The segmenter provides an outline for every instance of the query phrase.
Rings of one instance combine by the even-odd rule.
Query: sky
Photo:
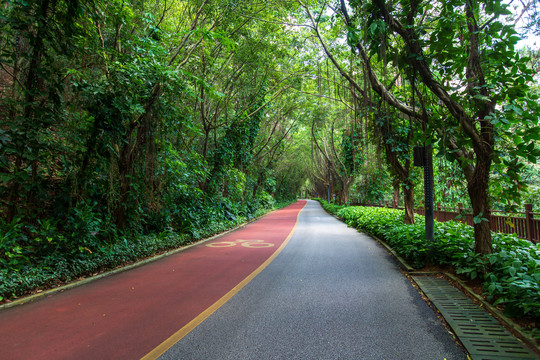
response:
[[[536,49],[540,48],[540,37],[535,35],[531,33],[524,39],[518,42],[518,48],[527,47],[532,49]],[[507,2],[510,3],[510,9],[516,14],[520,14],[522,10],[523,6],[521,1],[512,0]],[[526,14],[518,21],[516,30],[521,33],[523,27],[527,20]]]

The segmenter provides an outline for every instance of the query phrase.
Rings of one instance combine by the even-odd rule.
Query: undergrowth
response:
[[[42,239],[34,237],[33,241],[43,241],[59,249],[42,256],[31,256],[28,249],[11,247],[10,253],[0,260],[0,302],[14,299],[29,294],[34,291],[49,288],[100,272],[105,271],[144,259],[169,250],[181,247],[199,239],[208,237],[238,226],[250,220],[261,216],[273,209],[277,209],[289,205],[292,201],[277,203],[272,201],[252,209],[249,213],[217,216],[213,214],[212,221],[201,221],[201,227],[191,226],[188,233],[179,233],[170,228],[158,233],[140,235],[119,236],[113,243],[100,243],[91,247],[82,246],[74,251],[67,251],[54,243],[65,242],[64,236],[51,233],[41,235]],[[4,232],[4,236],[26,236],[21,228],[15,228],[9,233]]]

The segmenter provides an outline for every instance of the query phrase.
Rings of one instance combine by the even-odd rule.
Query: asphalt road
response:
[[[404,360],[467,359],[465,353],[456,343],[418,293],[385,250],[372,239],[355,231],[324,212],[317,202],[310,200],[301,213],[296,231],[287,245],[276,259],[229,301],[162,355],[159,359],[217,359],[221,360],[262,359],[395,359]]]

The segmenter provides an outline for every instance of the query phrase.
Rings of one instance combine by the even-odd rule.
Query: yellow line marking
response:
[[[154,360],[158,358],[210,316],[236,294],[269,265],[279,254],[288,243],[289,242],[297,227],[300,214],[307,203],[307,201],[298,213],[296,221],[293,228],[279,248],[261,265],[231,290],[208,308],[187,324],[155,348],[140,360]]]

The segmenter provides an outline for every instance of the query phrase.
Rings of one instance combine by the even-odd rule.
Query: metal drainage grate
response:
[[[476,304],[459,290],[455,288],[445,279],[422,276],[413,276],[415,281],[430,300],[438,309],[467,350],[473,360],[492,360],[503,359],[507,360],[522,359],[540,359],[520,341],[509,332],[495,319],[481,307]]]

